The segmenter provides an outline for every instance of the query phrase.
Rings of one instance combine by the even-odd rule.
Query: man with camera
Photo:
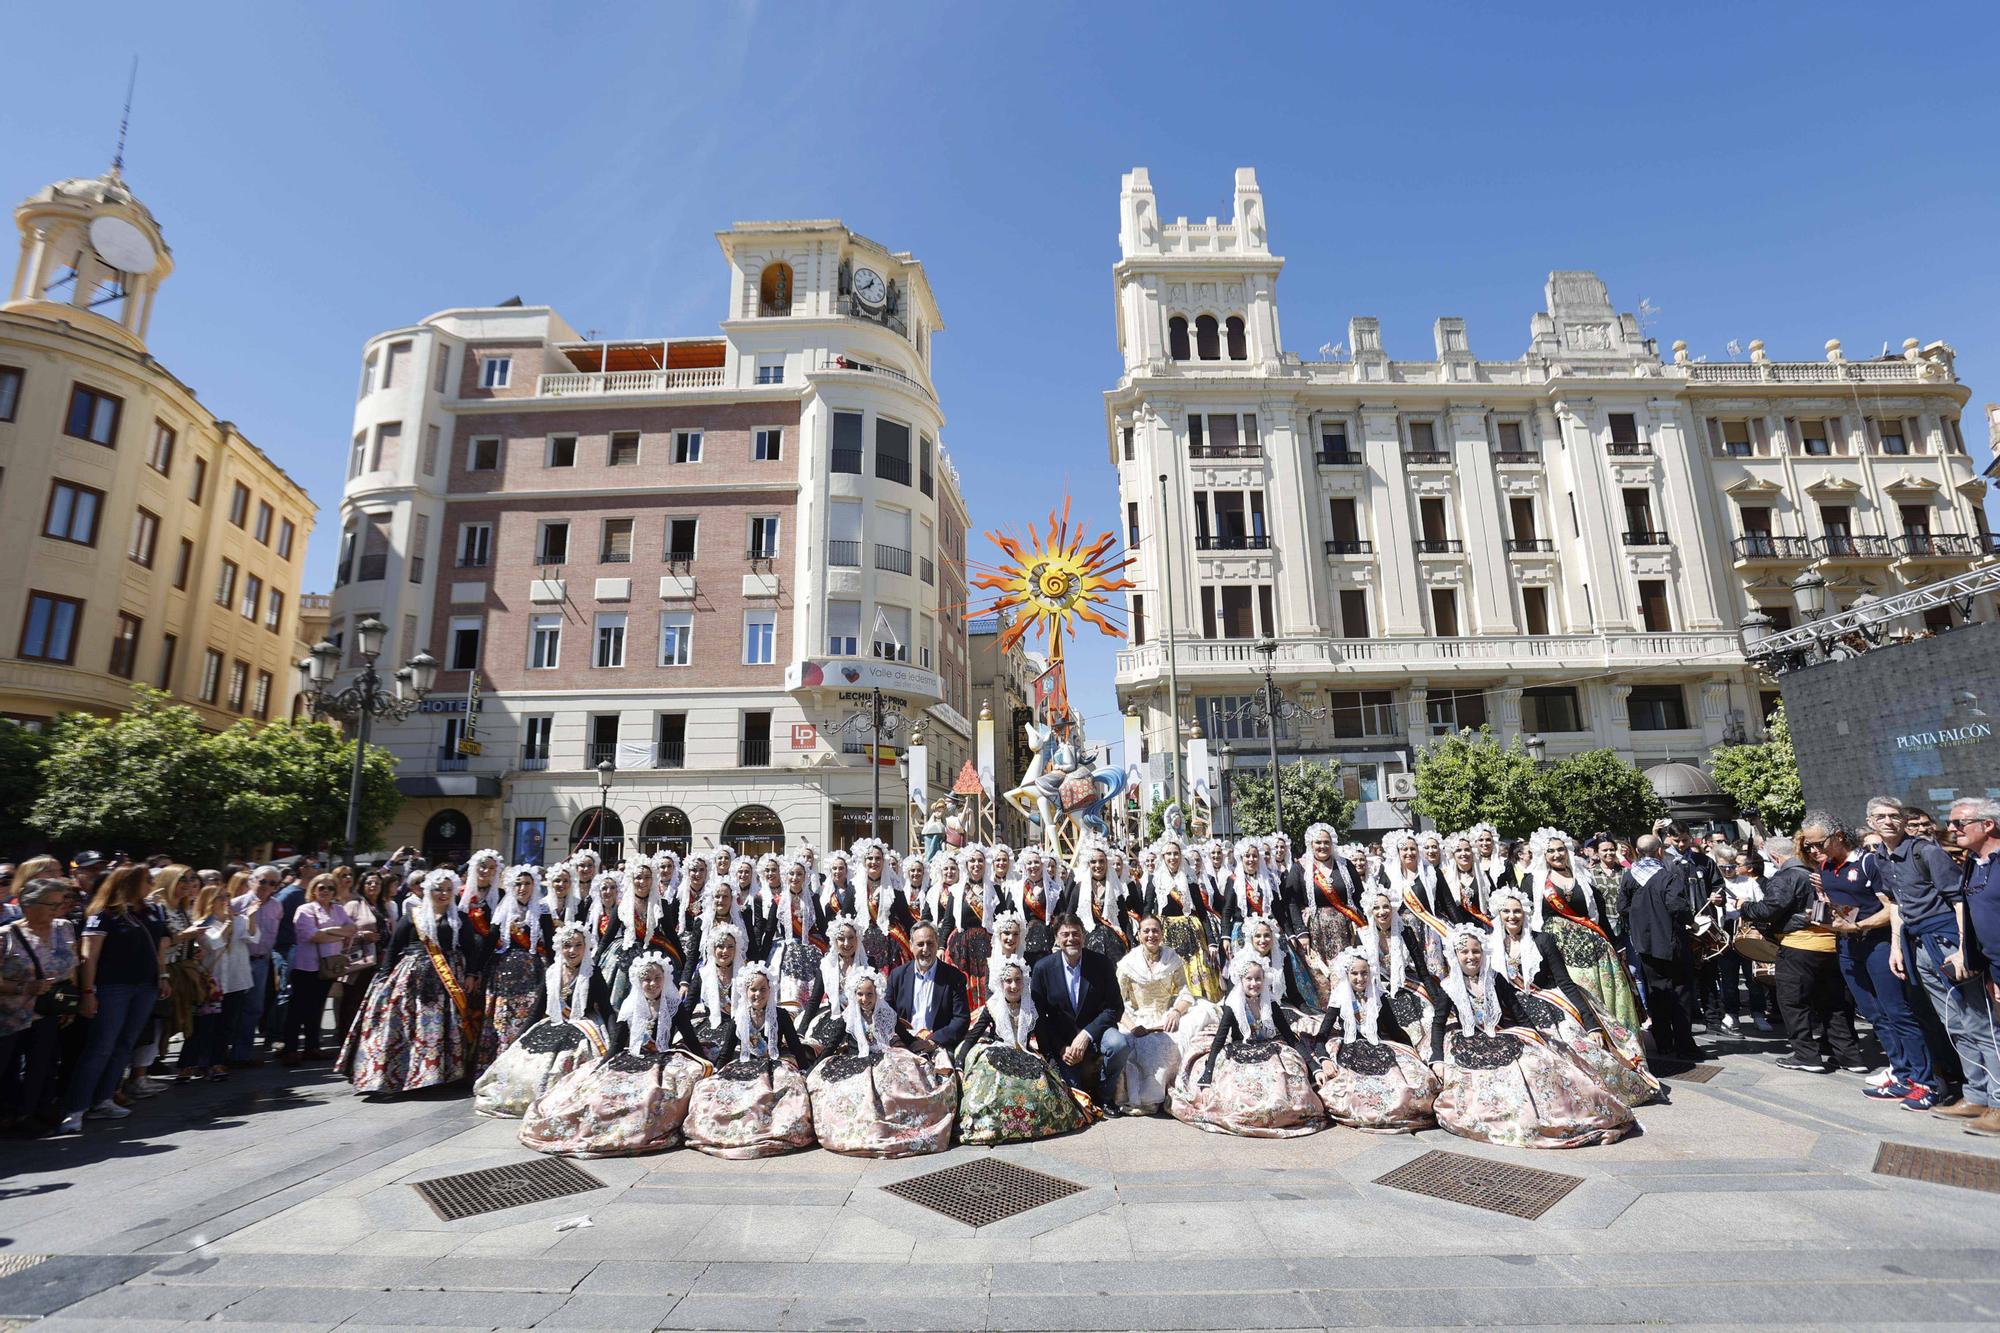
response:
[[[1826,882],[1826,868],[1844,866],[1852,846],[1849,832],[1833,815],[1812,811],[1801,824],[1798,847],[1811,868],[1792,859],[1792,840],[1781,836],[1767,838],[1762,851],[1771,868],[1760,901],[1742,903],[1742,915],[1753,922],[1777,929],[1780,950],[1775,964],[1776,998],[1791,1052],[1776,1062],[1783,1068],[1812,1073],[1831,1073],[1834,1066],[1865,1073],[1871,1066],[1855,1030],[1853,1000],[1839,966],[1838,946],[1843,934],[1857,919],[1858,904],[1843,907],[1830,895]],[[1846,892],[1846,880],[1834,875],[1834,891]],[[1870,891],[1867,903],[1880,906]]]

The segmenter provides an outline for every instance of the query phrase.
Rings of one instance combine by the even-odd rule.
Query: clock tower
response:
[[[99,177],[65,180],[44,188],[15,208],[22,246],[5,309],[74,321],[143,350],[155,293],[172,269],[171,253],[152,214],[125,183],[116,165]]]

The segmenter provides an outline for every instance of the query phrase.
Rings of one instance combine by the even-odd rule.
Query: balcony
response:
[[[934,563],[930,557],[924,557],[919,560],[920,576],[925,585],[933,585],[935,581]]]
[[[1767,560],[1800,562],[1810,560],[1814,554],[1811,540],[1803,537],[1782,536],[1766,533],[1749,533],[1732,541],[1733,554],[1738,561]]]
[[[656,760],[655,767],[663,769],[680,769],[685,767],[686,757],[686,749],[685,740],[670,740],[660,742],[656,748]]]
[[[1881,535],[1834,533],[1815,540],[1815,548],[1824,558],[1838,560],[1876,561],[1892,559],[1897,553],[1891,540]]]
[[[1316,455],[1316,462],[1322,466],[1334,466],[1357,467],[1363,465],[1363,457],[1360,452],[1351,450],[1321,450]]]
[[[600,563],[608,564],[631,563],[633,554],[629,550],[608,550],[600,552]]]
[[[875,547],[875,567],[880,570],[908,575],[912,568],[912,554],[909,549],[877,543]]]
[[[1191,446],[1188,451],[1189,458],[1199,460],[1258,459],[1263,456],[1261,446],[1252,444],[1238,444],[1234,445],[1213,445]]]
[[[1264,534],[1198,534],[1195,539],[1196,549],[1202,551],[1237,551],[1270,549],[1270,538]]]
[[[585,762],[587,767],[594,769],[599,763],[610,762],[616,765],[618,744],[614,742],[591,743],[586,746]]]
[[[1374,551],[1373,543],[1367,540],[1353,539],[1329,539],[1324,542],[1326,556],[1372,555]]]
[[[1669,535],[1664,532],[1647,528],[1638,528],[1625,531],[1622,535],[1623,544],[1628,547],[1661,547],[1670,545]]]
[[[1403,458],[1406,465],[1440,465],[1448,463],[1451,458],[1447,450],[1408,450],[1404,452]]]
[[[1496,450],[1493,456],[1496,462],[1502,464],[1538,464],[1541,460],[1541,456],[1537,450]]]
[[[1553,553],[1552,539],[1528,537],[1510,537],[1504,540],[1508,553],[1523,554]]]
[[[1422,555],[1449,555],[1462,554],[1464,549],[1462,539],[1419,538],[1415,543],[1417,552]]]
[[[668,370],[663,369],[544,374],[537,378],[536,395],[540,397],[566,397],[632,394],[654,394],[678,391],[720,388],[724,386],[724,369],[720,367]]]
[[[1741,661],[1741,644],[1735,633],[1665,633],[1435,637],[1427,635],[1383,635],[1366,639],[1280,638],[1272,660],[1276,670],[1326,678],[1328,672],[1384,680],[1405,680],[1414,666],[1462,664],[1495,670],[1572,671],[1579,669],[1628,670],[1674,667],[1694,660]],[[1185,682],[1191,676],[1230,683],[1260,681],[1265,662],[1253,640],[1203,640],[1183,637],[1175,640],[1175,666]],[[1165,644],[1158,640],[1118,652],[1116,668],[1122,684],[1149,677],[1164,683],[1167,669]]]
[[[1650,442],[1638,441],[1613,441],[1606,446],[1607,454],[1612,457],[1654,457],[1654,451]]]
[[[859,540],[831,539],[828,543],[828,565],[833,568],[860,568],[862,544]]]
[[[1902,556],[1911,559],[1938,558],[1971,558],[1981,554],[1979,539],[1962,533],[1907,532],[1894,540]]]
[[[549,756],[547,750],[525,751],[518,760],[518,768],[522,771],[546,771],[549,767]]]
[[[458,753],[451,747],[440,747],[437,753],[435,769],[439,772],[462,772],[467,770],[469,763],[469,757]]]
[[[863,454],[861,450],[836,448],[831,450],[830,472],[858,475],[862,473]]]
[[[771,765],[771,741],[767,738],[746,738],[742,741],[741,752],[741,767],[767,767]]]
[[[879,450],[876,459],[875,475],[879,479],[891,481],[907,486],[910,482],[910,464],[907,458],[881,454]]]
[[[385,578],[388,556],[386,552],[361,555],[358,559],[357,581],[379,581]]]

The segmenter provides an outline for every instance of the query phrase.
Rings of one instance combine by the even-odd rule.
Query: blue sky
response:
[[[1974,395],[1966,434],[1985,461],[1979,404],[2000,396],[2000,279],[1993,258],[1999,104],[1989,75],[1997,24],[1990,6],[1660,6],[1635,16],[1564,5],[1559,28],[1509,19],[1543,11],[1515,6],[1360,7],[931,5],[401,5],[77,6],[91,21],[29,38],[43,53],[0,81],[0,187],[21,198],[51,179],[100,172],[109,158],[130,52],[142,57],[126,175],[166,228],[177,268],[154,316],[153,352],[306,485],[325,508],[310,551],[308,589],[330,587],[334,516],[362,339],[442,308],[520,296],[612,337],[704,332],[722,317],[725,273],[712,234],[735,219],[830,216],[925,261],[949,326],[937,342],[936,376],[977,527],[1024,521],[1069,491],[1086,521],[1115,525],[1115,480],[1105,457],[1100,396],[1116,374],[1111,282],[1119,173],[1147,164],[1165,215],[1227,215],[1234,166],[1257,167],[1283,274],[1279,313],[1291,351],[1343,340],[1350,315],[1378,315],[1391,355],[1428,357],[1434,317],[1464,315],[1477,354],[1518,357],[1548,269],[1595,268],[1622,309],[1658,305],[1654,334],[1720,360],[1730,339],[1765,338],[1774,357],[1811,358],[1835,335],[1857,356],[1911,336],[1952,341]],[[1073,695],[1113,735],[1109,640],[1073,652]]]

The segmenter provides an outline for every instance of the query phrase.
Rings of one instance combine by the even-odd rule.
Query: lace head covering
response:
[[[691,854],[683,864],[677,880],[678,932],[684,935],[687,930],[691,895],[693,891],[692,877],[688,870],[698,862],[702,867],[703,879],[699,898],[692,903],[698,922],[704,921],[711,887],[718,882],[711,853]]]
[[[1385,991],[1391,993],[1408,986],[1409,957],[1402,926],[1400,896],[1385,886],[1378,884],[1364,889],[1361,894],[1361,909],[1365,923],[1358,933],[1358,938],[1378,976],[1378,985]],[[1386,943],[1388,962],[1386,969],[1381,961],[1385,944],[1374,923],[1373,908],[1377,899],[1386,900],[1391,908],[1389,935]]]
[[[843,1018],[848,1038],[856,1044],[856,1054],[865,1059],[873,1052],[888,1049],[894,1040],[897,1015],[886,999],[886,983],[881,974],[871,967],[863,965],[852,970],[847,977]],[[877,999],[872,1020],[863,1016],[857,995],[860,984],[871,980],[875,983]]]
[[[732,994],[733,1017],[741,1054],[747,1058],[752,1050],[752,1032],[760,1028],[763,1040],[763,1056],[776,1059],[778,1052],[778,981],[769,965],[759,962],[739,968],[733,981]],[[767,983],[763,1013],[755,1015],[750,1014],[748,999],[749,982],[752,976],[762,976]]]
[[[1382,992],[1374,957],[1364,947],[1352,947],[1336,955],[1333,966],[1335,983],[1329,1004],[1341,1015],[1344,1041],[1366,1040],[1372,1042],[1376,1040]],[[1349,972],[1356,962],[1366,963],[1370,970],[1365,993],[1356,995]]]
[[[1099,893],[1107,897],[1105,908],[1108,916],[1114,911],[1108,900],[1115,896],[1116,870],[1113,851],[1105,841],[1093,834],[1078,839],[1071,865],[1071,879],[1080,888],[1077,897],[1077,912],[1082,922],[1086,936],[1096,928]],[[1097,853],[1105,854],[1107,868],[1105,882],[1101,888],[1094,879],[1090,863]]]
[[[1233,872],[1230,881],[1239,911],[1245,915],[1268,913],[1274,907],[1279,891],[1279,878],[1267,859],[1268,846],[1261,838],[1243,838],[1233,848]],[[1258,858],[1258,869],[1253,873],[1246,869],[1249,854],[1254,851]],[[1253,885],[1260,901],[1251,901]]]
[[[496,952],[507,952],[512,946],[512,927],[518,922],[525,920],[530,936],[530,947],[533,947],[540,932],[542,920],[549,915],[548,906],[540,895],[541,883],[538,868],[528,863],[507,868],[503,877],[501,899],[492,916]],[[526,904],[519,903],[514,892],[514,885],[523,874],[531,880],[530,896]]]
[[[859,947],[861,933],[856,917],[846,914],[838,914],[831,918],[827,926],[828,949],[819,966],[822,994],[830,1005],[841,1002],[845,995],[845,981],[843,973],[843,960],[837,946],[838,937],[844,933],[852,935],[856,942],[856,951],[852,962],[845,965],[845,970],[867,965]]]
[[[650,1040],[656,1051],[664,1052],[671,1048],[674,1021],[681,999],[672,962],[666,955],[655,952],[641,953],[630,968],[630,988],[617,1016],[628,1026],[627,1051],[641,1052]],[[661,994],[657,1003],[646,996],[641,982],[646,974],[657,970],[662,976]]]
[[[1281,936],[1276,921],[1268,915],[1254,913],[1244,918],[1242,925],[1242,933],[1246,951],[1255,952],[1254,937],[1255,927],[1261,924],[1270,929],[1271,954],[1258,953],[1257,957],[1264,959],[1269,966],[1282,966],[1279,954],[1279,943]]]
[[[574,871],[568,861],[561,861],[548,868],[544,882],[545,890],[543,901],[550,914],[565,922],[574,921],[582,914]],[[556,886],[559,877],[567,886],[567,892],[558,896]]]
[[[989,926],[992,942],[992,951],[989,956],[989,974],[993,959],[1008,956],[1024,956],[1026,941],[1026,921],[1022,913],[1009,910],[996,913]],[[1010,923],[1017,928],[1017,953],[1009,955],[1003,954],[1002,930]]]
[[[1253,1040],[1255,1033],[1275,1030],[1272,1015],[1273,992],[1276,980],[1272,967],[1263,957],[1247,950],[1238,953],[1227,968],[1232,986],[1224,1002],[1234,1014],[1245,1041]],[[1263,975],[1264,984],[1254,1024],[1246,1008],[1246,997],[1243,990],[1243,976],[1253,967]]]
[[[634,872],[623,875],[617,917],[629,938],[642,943],[651,939],[665,913],[664,901],[650,862],[643,861],[634,867]],[[653,890],[645,897],[644,918],[643,923],[638,920],[638,899],[635,888],[637,873],[642,869]]]
[[[702,1009],[711,1023],[719,1022],[724,1012],[725,991],[715,959],[715,947],[723,937],[733,938],[737,946],[736,957],[732,975],[747,965],[747,937],[742,925],[733,922],[722,924],[706,924],[702,940],[702,963],[699,970]]]
[[[1476,925],[1460,924],[1451,929],[1445,940],[1445,955],[1448,971],[1442,987],[1455,1006],[1461,1032],[1467,1035],[1481,1034],[1491,1036],[1497,1032],[1501,1018],[1490,949],[1486,948],[1486,939]],[[1458,955],[1459,943],[1468,938],[1479,941],[1483,949],[1479,973],[1471,978],[1465,975]],[[1484,1014],[1483,1022],[1475,1015],[1475,1007]]]
[[[445,887],[455,894],[448,908],[447,922],[452,930],[454,942],[459,940],[460,912],[456,896],[462,882],[456,872],[446,867],[438,867],[425,875],[415,902],[411,909],[411,919],[414,929],[424,938],[435,942],[437,938],[437,917],[430,900],[431,893],[439,887]]]
[[[1003,1043],[1017,1049],[1025,1049],[1035,1027],[1038,1015],[1032,999],[1028,967],[1024,957],[1004,956],[994,960],[989,967],[989,994],[985,1007],[993,1022],[996,1036]],[[1008,1005],[1000,984],[1009,972],[1020,974],[1022,981],[1022,990],[1018,1013]]]
[[[601,921],[608,915],[614,922],[622,919],[625,913],[625,878],[620,872],[612,870],[599,870],[592,884],[592,904],[587,922],[593,931],[597,930]],[[608,913],[603,905],[607,889],[611,894],[614,904]]]
[[[1543,827],[1529,836],[1530,857],[1529,882],[1531,888],[1530,919],[1533,928],[1540,929],[1543,923],[1545,899],[1550,890],[1547,855],[1551,847],[1559,844],[1569,853],[1568,872],[1574,884],[1584,895],[1586,916],[1594,920],[1597,914],[1596,896],[1589,875],[1579,872],[1575,857],[1575,841],[1566,832],[1550,827]]]
[[[1178,895],[1184,913],[1195,911],[1195,900],[1189,884],[1189,866],[1186,847],[1172,833],[1160,837],[1148,850],[1156,857],[1148,881],[1148,908],[1155,913],[1163,913],[1169,897]],[[1170,847],[1181,851],[1184,856],[1179,872],[1170,874],[1166,868],[1164,852]]]
[[[1415,843],[1415,837],[1406,829],[1397,829],[1382,838],[1382,856],[1381,875],[1399,896],[1410,891],[1417,881],[1423,862],[1419,853],[1417,870],[1405,873],[1401,864],[1402,849]]]
[[[594,970],[594,951],[588,947],[586,929],[580,922],[570,921],[558,927],[554,935],[555,957],[545,972],[545,1012],[547,1017],[560,1022],[583,1017],[588,1007],[588,997]],[[586,945],[568,990],[566,1004],[562,982],[566,963],[562,955],[563,944],[570,938],[585,939]]]
[[[1307,827],[1304,843],[1304,855],[1309,858],[1312,854],[1312,848],[1315,837],[1321,833],[1325,834],[1336,858],[1341,854],[1337,831],[1329,824],[1322,822],[1315,822]]]
[[[1499,913],[1503,903],[1512,902],[1519,904],[1526,918],[1518,946],[1523,985],[1532,985],[1542,961],[1534,937],[1535,925],[1529,895],[1517,887],[1503,886],[1490,893],[1488,905],[1493,917],[1493,926],[1486,938],[1487,966],[1497,973],[1506,971],[1509,940]]]

